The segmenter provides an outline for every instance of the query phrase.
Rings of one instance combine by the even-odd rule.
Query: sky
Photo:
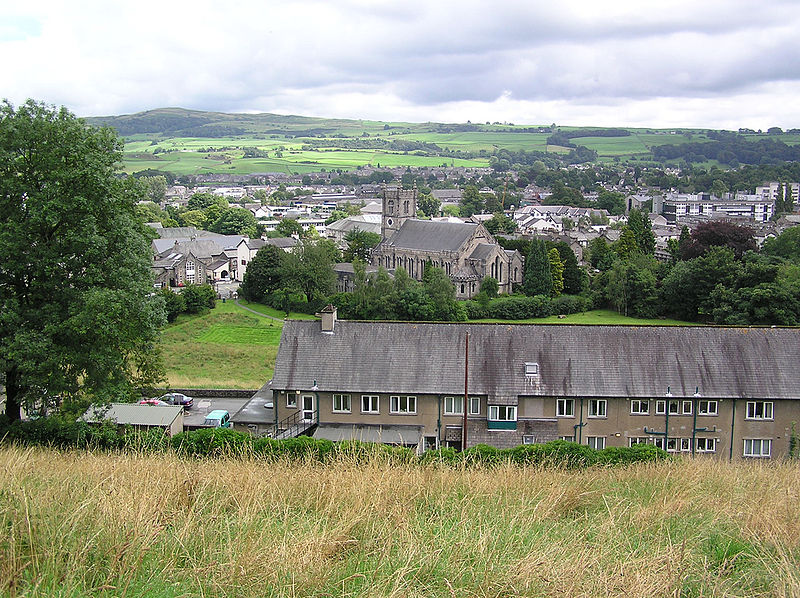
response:
[[[117,115],[170,106],[224,112],[266,112],[312,116],[416,122],[505,122],[536,125],[738,128],[800,128],[800,0],[635,0],[324,0],[140,1],[136,2],[63,0],[16,2],[1,0],[0,17],[0,96],[17,105],[29,98],[68,108],[79,116]]]

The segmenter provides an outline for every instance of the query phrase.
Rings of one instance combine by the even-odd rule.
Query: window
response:
[[[771,439],[744,439],[744,448],[743,455],[746,457],[754,457],[769,458],[771,454]]]
[[[186,274],[194,274],[195,270],[195,262],[194,262],[190,260],[186,262],[185,266],[185,270]]]
[[[297,408],[297,395],[295,394],[288,394],[287,397],[287,402],[286,404],[287,408]]]
[[[680,441],[680,448],[681,452],[690,452],[691,450],[691,439],[689,438],[681,438]]]
[[[394,414],[416,414],[416,396],[390,396],[390,412]]]
[[[535,437],[532,435],[523,435],[522,440],[523,445],[526,445],[535,444]]]
[[[757,401],[747,403],[747,412],[746,419],[763,420],[773,420],[773,402]]]
[[[530,362],[525,362],[525,376],[535,376],[539,374],[539,367],[538,363]]]
[[[489,410],[488,419],[494,421],[516,421],[517,417],[517,407],[508,405],[490,405]]]
[[[379,395],[362,395],[362,405],[361,409],[362,413],[379,413]]]
[[[701,453],[711,452],[715,452],[716,439],[712,438],[696,438],[696,452]]]
[[[423,444],[422,451],[436,450],[438,447],[438,438],[435,436],[423,436]]]
[[[690,400],[683,401],[679,400],[656,400],[656,414],[665,414],[668,404],[669,414],[672,415],[692,415],[692,401]]]
[[[654,438],[653,443],[656,447],[660,449],[665,450],[665,439],[662,437],[658,437]]]
[[[464,402],[463,397],[444,396],[444,415],[463,415],[463,406]]]
[[[649,415],[649,400],[631,400],[631,414],[644,415]]]
[[[715,400],[700,400],[698,403],[698,415],[714,416],[718,415],[718,402]]]
[[[574,399],[557,399],[556,412],[557,417],[574,417],[575,413],[574,406],[575,402]]]
[[[605,437],[593,436],[587,436],[587,445],[591,448],[601,450],[605,448],[605,441],[606,441]]]
[[[607,401],[604,399],[589,399],[588,417],[593,418],[606,418],[606,413]]]
[[[575,436],[573,435],[569,435],[571,436],[559,436],[559,440],[561,440],[569,442],[575,442]]]
[[[678,439],[676,438],[669,438],[666,443],[666,450],[669,452],[677,452],[678,444]]]
[[[629,446],[631,447],[635,445],[644,444],[653,444],[653,439],[650,437],[629,437]]]
[[[470,397],[469,406],[469,415],[480,415],[481,411],[481,401],[479,397]]]
[[[336,413],[351,413],[351,395],[347,394],[333,394],[333,406],[332,411]]]

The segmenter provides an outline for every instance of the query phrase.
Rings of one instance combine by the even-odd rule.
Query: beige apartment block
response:
[[[460,447],[466,429],[468,447],[483,443],[502,448],[563,438],[598,448],[650,443],[674,453],[726,459],[781,459],[788,454],[793,429],[800,420],[800,369],[794,366],[800,351],[800,329],[760,328],[535,325],[374,322],[337,321],[335,308],[328,306],[319,321],[288,321],[284,327],[273,379],[268,385],[276,407],[275,437],[309,434],[330,440],[359,439],[413,447],[421,451],[444,446]]]

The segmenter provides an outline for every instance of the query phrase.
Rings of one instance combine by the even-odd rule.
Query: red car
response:
[[[145,398],[147,399],[140,400],[139,403],[141,405],[163,406],[167,406],[170,404],[161,400],[153,398]]]

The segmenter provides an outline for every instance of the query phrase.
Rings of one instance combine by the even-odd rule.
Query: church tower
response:
[[[416,217],[417,207],[417,189],[415,184],[411,190],[405,190],[399,185],[394,185],[388,186],[384,184],[382,188],[382,218],[381,235],[382,239],[386,239],[399,229],[405,221]]]

